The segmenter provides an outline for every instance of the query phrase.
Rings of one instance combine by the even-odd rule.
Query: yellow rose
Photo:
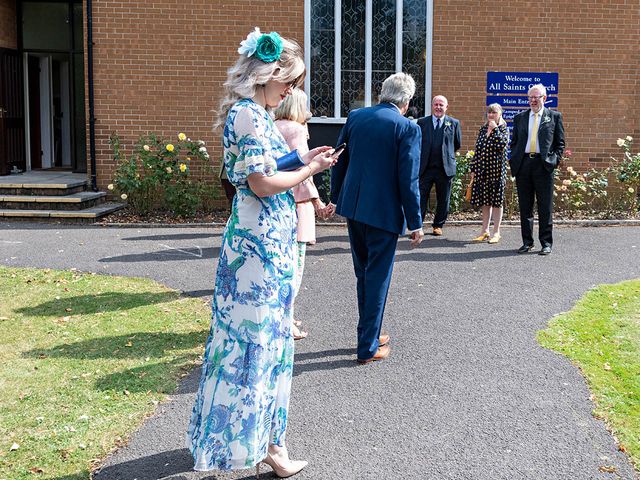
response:
[[[123,193],[122,195],[121,193],[121,198],[122,200],[126,200],[128,198],[127,194]]]
[[[175,147],[174,146],[173,144],[167,144],[166,146],[166,150],[170,152],[173,152]]]
[[[146,152],[150,151],[150,149],[149,145],[144,144],[146,145],[143,146],[143,150],[148,151]]]
[[[179,133],[178,135],[178,139],[181,141],[183,141],[187,138],[185,134],[183,133]]]
[[[114,185],[112,184],[110,184],[107,186],[108,190],[114,190]]]
[[[180,171],[184,173],[187,169],[187,167],[183,162],[179,167]]]

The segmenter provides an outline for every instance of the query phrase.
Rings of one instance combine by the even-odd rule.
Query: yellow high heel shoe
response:
[[[473,242],[482,242],[490,238],[490,234],[487,232],[485,232],[479,236],[472,239]]]
[[[277,477],[282,478],[286,478],[294,475],[298,473],[307,466],[308,462],[306,461],[302,461],[290,460],[286,451],[282,454],[275,454],[267,453],[267,456],[261,462],[256,465],[256,479],[259,479],[260,467],[261,463],[264,463],[270,466]]]
[[[488,241],[489,244],[496,244],[500,241],[501,237],[502,236],[498,233],[494,234]]]

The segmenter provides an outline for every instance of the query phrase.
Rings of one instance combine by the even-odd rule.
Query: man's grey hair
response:
[[[383,82],[379,100],[382,103],[392,103],[400,107],[407,105],[413,97],[415,93],[415,80],[408,74],[400,72],[390,76]]]
[[[542,84],[535,84],[530,87],[528,91],[528,94],[530,94],[532,90],[537,89],[541,94],[542,95],[546,97],[547,96],[547,92],[546,87]]]

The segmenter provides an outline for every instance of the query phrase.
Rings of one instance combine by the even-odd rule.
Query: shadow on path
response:
[[[125,263],[140,262],[153,262],[174,261],[210,259],[219,257],[220,247],[209,247],[205,248],[195,247],[178,248],[170,247],[159,251],[124,255],[107,257],[97,260],[102,263],[114,263],[121,262]]]
[[[122,238],[122,240],[127,241],[152,241],[181,240],[204,239],[215,238],[221,236],[221,233],[180,233],[178,234],[150,235],[145,236],[129,237]]]
[[[411,253],[404,253],[396,256],[395,262],[405,261],[428,262],[472,262],[478,260],[490,258],[511,257],[518,255],[514,250],[493,250],[471,251],[456,253],[439,253],[427,251],[411,251]]]
[[[293,374],[294,377],[308,372],[313,372],[327,370],[335,370],[343,368],[351,368],[359,365],[355,360],[356,348],[345,348],[343,349],[336,349],[314,352],[296,353]],[[339,357],[342,356],[349,356],[349,359],[345,359],[327,360],[331,357]],[[314,362],[309,362],[309,360],[319,360]]]

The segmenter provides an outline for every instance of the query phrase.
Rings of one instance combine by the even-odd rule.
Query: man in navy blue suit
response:
[[[426,214],[426,208],[431,189],[435,185],[437,206],[432,225],[433,229],[433,235],[442,235],[442,229],[448,215],[452,182],[456,172],[455,152],[461,148],[461,133],[460,122],[456,119],[447,115],[448,102],[445,96],[437,95],[432,99],[432,115],[418,119],[418,124],[422,133],[421,158],[419,180],[420,185],[421,211],[424,218]]]
[[[410,75],[397,73],[384,80],[378,105],[351,111],[339,137],[338,144],[347,143],[346,149],[332,170],[331,183],[331,202],[326,213],[335,211],[347,219],[352,255],[357,282],[358,307],[359,311],[357,360],[360,364],[387,358],[390,352],[388,335],[380,333],[398,238],[408,227],[411,247],[419,246],[423,238],[418,179],[420,156],[421,132],[417,125],[404,117],[415,91],[415,83]]]

